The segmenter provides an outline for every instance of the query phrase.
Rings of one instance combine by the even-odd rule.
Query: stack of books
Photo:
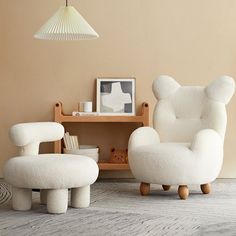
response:
[[[74,111],[73,113],[72,111],[72,116],[98,116],[101,115],[97,112],[82,112]]]
[[[66,132],[63,138],[64,144],[66,149],[70,150],[79,149],[79,145],[78,138],[77,136],[72,136],[68,133],[70,132]]]

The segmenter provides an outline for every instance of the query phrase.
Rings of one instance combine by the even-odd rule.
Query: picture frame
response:
[[[122,116],[135,116],[135,85],[136,79],[132,77],[133,78],[122,78],[116,77],[118,78],[110,77],[112,78],[105,77],[107,78],[97,78],[96,102],[96,108],[97,112],[101,115]]]

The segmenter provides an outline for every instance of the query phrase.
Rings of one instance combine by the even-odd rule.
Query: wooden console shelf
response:
[[[128,164],[123,164],[107,163],[99,162],[98,165],[100,170],[128,170],[130,169]]]
[[[101,116],[103,115],[95,116],[77,116],[67,115],[63,113],[63,109],[62,104],[63,103],[59,102],[55,104],[54,111],[54,121],[59,123],[61,124],[70,122],[85,123],[97,123],[101,122],[106,123],[136,123],[140,125],[140,127],[143,126],[149,126],[149,106],[147,103],[143,103],[141,109],[140,115],[132,116]],[[117,164],[106,162],[99,162],[98,165],[100,170],[129,170],[129,165],[127,164]],[[54,152],[57,153],[61,153],[62,151],[62,145],[61,140],[59,141],[54,142]]]

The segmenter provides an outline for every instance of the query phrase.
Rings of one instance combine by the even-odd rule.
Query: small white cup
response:
[[[79,111],[82,112],[92,112],[92,102],[90,101],[86,101],[84,102],[80,102],[79,105]]]

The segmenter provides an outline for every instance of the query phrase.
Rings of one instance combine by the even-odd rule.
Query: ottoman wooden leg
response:
[[[13,187],[12,190],[12,206],[14,210],[22,211],[26,211],[31,209],[32,199],[32,190],[30,189],[21,188]]]
[[[51,189],[47,190],[47,209],[49,213],[56,214],[61,214],[66,212],[67,211],[68,203],[68,189]]]
[[[211,185],[209,184],[203,184],[199,187],[201,187],[201,190],[203,194],[209,194],[211,191]]]
[[[162,187],[164,191],[168,191],[169,190],[171,186],[169,185],[162,185]]]
[[[149,195],[150,191],[150,184],[148,183],[141,182],[140,187],[140,191],[141,195],[145,196]]]
[[[47,203],[47,190],[45,189],[41,189],[40,192],[40,200],[41,204],[46,205]]]
[[[187,199],[189,195],[189,191],[187,185],[180,185],[178,189],[178,192],[180,199],[185,200]]]
[[[76,188],[71,189],[71,206],[75,208],[84,208],[89,206],[90,204],[90,185],[87,186]]]

